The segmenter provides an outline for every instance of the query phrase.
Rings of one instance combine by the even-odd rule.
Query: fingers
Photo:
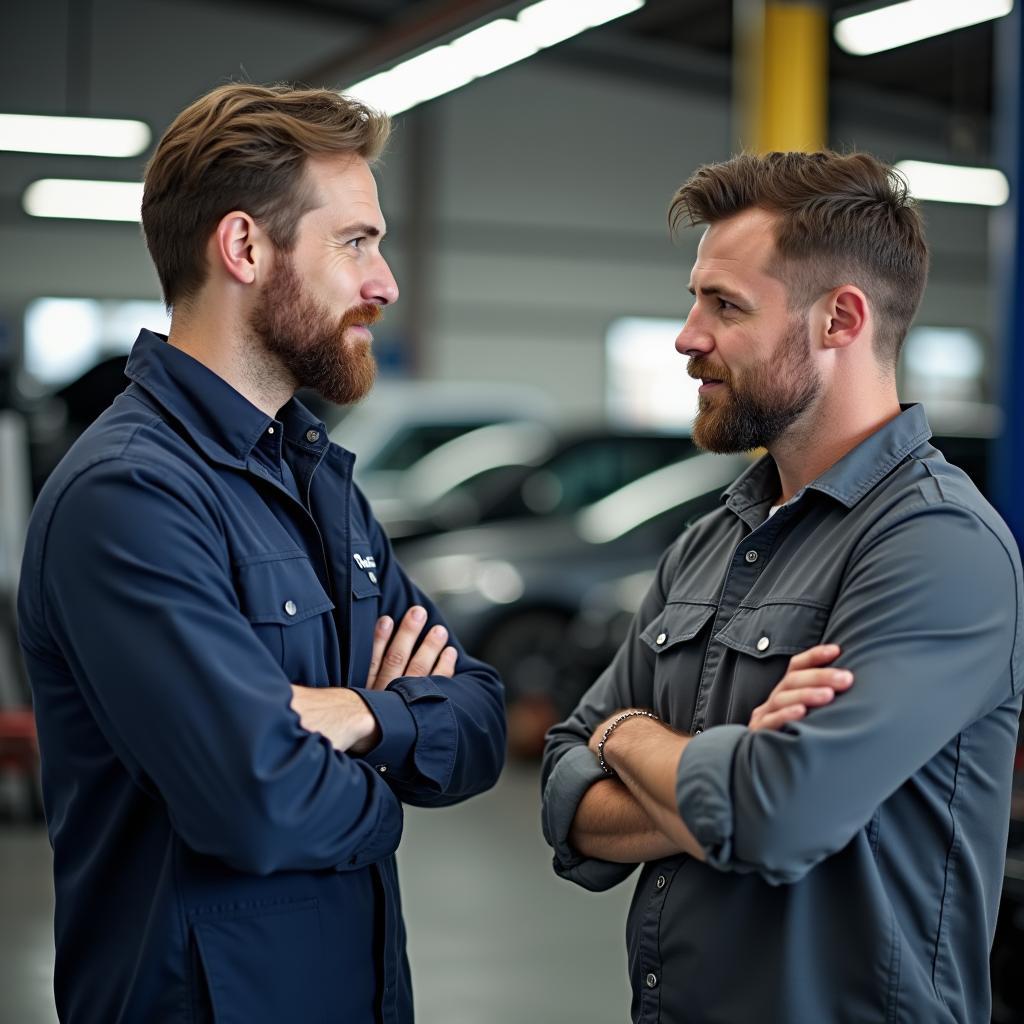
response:
[[[408,674],[407,668],[417,640],[425,624],[427,616],[425,609],[420,606],[413,606],[404,615],[383,651],[378,670],[369,688],[384,689],[393,679]]]
[[[434,667],[446,645],[448,637],[448,631],[443,626],[437,625],[429,630],[410,661],[404,674],[411,676],[424,676],[432,674]]]
[[[834,690],[844,690],[849,688],[853,681],[853,674],[846,670],[830,668],[826,669],[814,669],[790,670],[776,686],[771,695],[781,691],[821,687],[828,687]]]
[[[796,721],[804,717],[808,711],[804,704],[797,704],[772,712],[768,712],[756,719],[752,716],[749,726],[750,731],[769,730],[777,730],[788,722]]]
[[[790,660],[789,671],[816,667],[830,664],[840,653],[840,646],[833,644],[824,644],[812,647],[793,656]]]
[[[394,621],[388,616],[383,616],[378,619],[375,627],[371,657],[366,683],[367,688],[372,689],[381,665],[384,653],[394,628]]]
[[[379,619],[375,632],[367,687],[371,689],[385,689],[392,680],[404,676],[440,675],[450,677],[454,675],[458,656],[455,647],[447,646],[448,632],[444,626],[434,625],[418,644],[419,638],[427,619],[426,609],[414,605],[405,615],[396,630],[392,621],[386,616]]]
[[[442,651],[432,672],[428,674],[439,676],[451,677],[455,674],[455,670],[458,656],[458,652],[454,647],[448,646]]]
[[[771,693],[766,701],[752,712],[749,724],[750,729],[777,729],[786,723],[800,719],[811,709],[830,703],[837,693],[847,690],[853,683],[853,674],[847,670],[830,668],[800,668],[801,664],[828,663],[838,655],[838,647],[832,645],[809,649],[791,659],[791,668]]]

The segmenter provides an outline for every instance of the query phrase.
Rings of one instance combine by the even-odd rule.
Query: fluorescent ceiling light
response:
[[[0,150],[38,153],[119,157],[130,157],[138,155],[146,149],[151,139],[150,127],[140,121],[97,118],[8,114],[0,114]]]
[[[533,55],[538,51],[586,30],[642,8],[646,0],[589,0],[588,4],[575,0],[542,0],[522,10],[515,21],[506,18],[496,19],[446,44],[440,45],[350,87],[344,92],[371,106],[394,115]]]
[[[548,47],[586,30],[630,13],[643,7],[645,0],[592,0],[586,3],[570,0],[541,0],[518,13],[517,21],[524,28],[538,48]]]
[[[457,39],[447,47],[451,56],[472,78],[483,77],[509,65],[531,56],[537,52],[538,48],[518,22],[507,19],[497,19]]]
[[[990,167],[957,167],[952,164],[930,164],[920,160],[902,160],[895,167],[906,179],[912,198],[929,200],[934,203],[966,203],[975,206],[1002,206],[1010,197],[1010,185],[1005,174]]]
[[[141,218],[143,183],[62,179],[41,179],[28,186],[23,197],[23,207],[31,216],[44,217],[138,222]]]
[[[896,163],[896,169],[906,177],[912,196],[921,200],[991,206],[1002,206],[1009,198],[1009,186],[1005,175],[997,169],[959,166],[910,160]]]
[[[1014,0],[905,0],[882,8],[851,16],[838,21],[834,30],[834,39],[843,50],[856,55],[867,55],[890,49],[1004,16],[1012,10]]]

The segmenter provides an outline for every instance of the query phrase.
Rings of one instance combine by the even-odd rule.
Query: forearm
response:
[[[700,860],[705,860],[704,851],[682,819],[676,801],[676,782],[679,759],[690,739],[650,719],[636,718],[620,723],[604,746],[605,760],[615,772],[653,828],[671,844],[676,852],[684,852]]]
[[[628,789],[619,781],[608,779],[596,783],[586,793],[579,805],[569,835],[570,844],[583,856],[619,863],[636,864],[671,856],[681,852],[681,848],[663,833]]]

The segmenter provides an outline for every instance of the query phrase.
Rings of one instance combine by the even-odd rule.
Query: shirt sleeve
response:
[[[292,708],[289,681],[241,612],[233,585],[225,542],[201,485],[124,457],[89,467],[63,493],[49,522],[41,571],[46,621],[104,735],[137,784],[164,802],[174,829],[190,847],[250,873],[263,874],[278,870],[353,869],[394,853],[402,832],[402,809],[394,794],[365,761],[336,752],[322,735],[305,732]]]
[[[410,607],[419,604],[428,611],[423,633],[439,623],[449,630],[448,644],[458,651],[454,676],[406,676],[393,680],[384,691],[357,690],[376,717],[383,737],[377,747],[364,756],[369,765],[386,765],[385,778],[404,803],[423,806],[444,806],[458,802],[493,787],[504,765],[506,734],[503,685],[495,669],[467,653],[432,600],[412,583],[395,557],[386,536],[359,493],[370,528],[381,591],[381,612],[399,621]]]
[[[552,728],[548,734],[542,767],[542,825],[545,838],[554,851],[553,867],[558,875],[592,891],[607,890],[627,878],[637,866],[581,856],[571,845],[568,838],[579,805],[590,786],[606,777],[588,744],[595,728],[616,710],[628,707],[651,708],[653,704],[654,655],[649,647],[638,639],[643,629],[664,607],[668,586],[679,560],[679,546],[675,545],[663,556],[653,581],[630,627],[629,633],[609,666],[593,684],[568,719]]]
[[[758,873],[773,885],[797,881],[818,862],[844,847],[889,796],[971,723],[1007,701],[1019,703],[1019,667],[1014,664],[1021,611],[1020,565],[1014,553],[976,513],[953,504],[924,502],[867,535],[852,559],[821,642],[838,644],[843,650],[836,664],[855,673],[852,688],[783,730],[753,732],[737,724],[711,728],[690,741],[679,762],[676,795],[681,816],[706,851],[709,864],[723,870]]]

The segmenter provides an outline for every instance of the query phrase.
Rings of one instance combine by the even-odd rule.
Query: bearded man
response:
[[[777,1022],[781,1024],[988,1022],[991,1002],[988,961],[1002,882],[1015,742],[1023,682],[1021,565],[1011,533],[966,477],[929,444],[930,431],[920,406],[900,407],[895,384],[898,353],[924,290],[928,258],[921,221],[898,174],[867,154],[751,154],[699,169],[673,198],[670,221],[706,225],[689,281],[695,302],[675,344],[702,385],[693,437],[708,450],[733,453],[763,446],[768,451],[726,492],[723,506],[691,526],[665,554],[622,648],[567,721],[550,731],[544,762],[544,825],[559,874],[591,890],[608,889],[642,865],[627,925],[633,1022]]]
[[[41,493],[30,525],[19,600],[21,638],[36,704],[48,828],[54,852],[57,1010],[66,1024],[178,1021],[407,1023],[413,1016],[394,853],[402,833],[402,803],[441,807],[493,786],[504,760],[502,685],[491,668],[467,656],[429,600],[408,581],[352,478],[353,455],[328,442],[326,428],[292,397],[303,385],[343,404],[361,399],[375,379],[370,328],[399,292],[380,247],[386,230],[371,168],[390,131],[386,117],[328,91],[228,84],[194,102],[169,127],[146,170],[143,227],[172,317],[168,339],[143,330],[127,363],[128,388],[73,447]]]

